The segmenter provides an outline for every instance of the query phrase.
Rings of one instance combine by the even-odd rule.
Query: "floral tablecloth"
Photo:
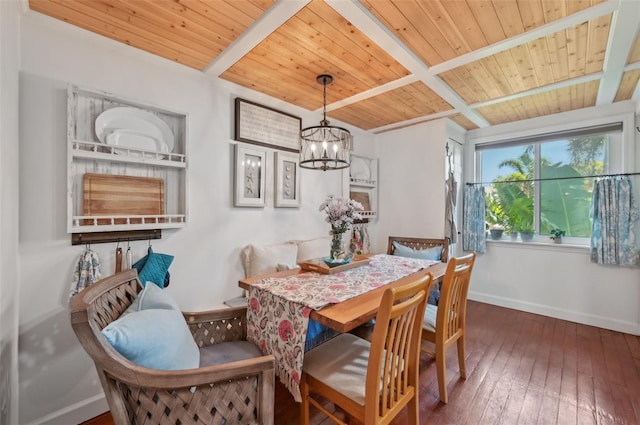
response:
[[[317,310],[329,304],[341,302],[401,278],[438,262],[422,260],[380,254],[372,257],[368,265],[351,269],[330,275],[308,272],[282,278],[268,278],[253,282],[249,290],[249,306],[247,314],[247,338],[256,344],[264,354],[272,354],[276,359],[276,373],[282,382],[289,390],[297,402],[301,401],[299,385],[304,355],[304,350],[310,313],[312,309]]]

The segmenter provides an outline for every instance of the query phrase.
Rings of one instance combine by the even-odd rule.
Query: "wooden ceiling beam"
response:
[[[233,66],[239,60],[288,20],[295,15],[311,1],[309,0],[279,0],[272,6],[237,38],[215,59],[205,68],[204,73],[210,75],[217,77]]]
[[[333,8],[355,26],[365,33],[376,43],[436,93],[460,113],[464,114],[467,118],[480,127],[489,127],[489,122],[467,105],[462,98],[440,79],[431,73],[428,67],[393,34],[368,10],[363,5],[339,0],[326,0],[327,4]]]
[[[561,19],[548,23],[529,31],[466,54],[461,55],[455,58],[439,64],[430,67],[430,71],[435,74],[439,74],[496,54],[560,31],[565,30],[607,14],[609,14],[617,10],[621,0],[610,0],[588,8]],[[622,0],[634,2],[635,0]]]
[[[381,94],[410,84],[419,80],[415,75],[408,75],[408,76],[397,79],[390,82],[373,88],[359,93],[355,95],[342,100],[327,105],[326,110],[330,111],[338,109]],[[315,112],[322,111],[322,108],[318,108]]]
[[[610,31],[603,67],[604,75],[600,84],[597,95],[596,106],[611,104],[614,100],[622,79],[626,62],[634,42],[634,38],[629,36],[630,31],[637,35],[640,27],[640,2],[637,0],[620,0],[619,8],[613,15]]]
[[[411,119],[404,121],[386,125],[375,128],[370,129],[371,133],[377,134],[396,129],[425,122],[432,121],[437,119],[449,117],[460,113],[454,109],[450,110],[444,111],[432,114]]]
[[[505,102],[546,92],[548,92],[584,83],[601,79],[605,73],[599,72],[565,80],[559,82],[509,95],[472,104],[469,107],[476,109],[491,105]]]

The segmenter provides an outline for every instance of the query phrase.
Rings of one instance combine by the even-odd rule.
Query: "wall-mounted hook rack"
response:
[[[153,229],[151,230],[144,230],[122,231],[113,232],[75,233],[71,234],[71,244],[75,245],[97,243],[108,243],[124,241],[124,240],[131,241],[141,240],[162,239],[162,233],[160,229]]]

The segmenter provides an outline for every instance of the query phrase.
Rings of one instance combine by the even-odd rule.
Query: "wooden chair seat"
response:
[[[433,277],[429,274],[400,287],[385,290],[377,316],[371,343],[352,334],[343,334],[308,352],[305,357],[300,385],[302,399],[301,408],[301,424],[309,425],[309,405],[314,405],[338,424],[346,424],[314,398],[311,394],[316,394],[331,401],[349,416],[367,425],[388,424],[404,407],[408,407],[408,424],[415,425],[419,424],[418,371],[420,329],[426,303],[426,295]]]

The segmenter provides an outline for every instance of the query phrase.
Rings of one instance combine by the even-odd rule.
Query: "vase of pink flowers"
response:
[[[340,264],[346,264],[352,259],[353,254],[349,248],[349,241],[346,241],[345,235],[350,226],[357,220],[362,218],[358,211],[362,211],[364,207],[360,203],[351,199],[329,195],[325,201],[320,206],[319,210],[327,213],[326,221],[331,225],[330,234],[332,238],[331,240],[330,253],[327,263]]]

